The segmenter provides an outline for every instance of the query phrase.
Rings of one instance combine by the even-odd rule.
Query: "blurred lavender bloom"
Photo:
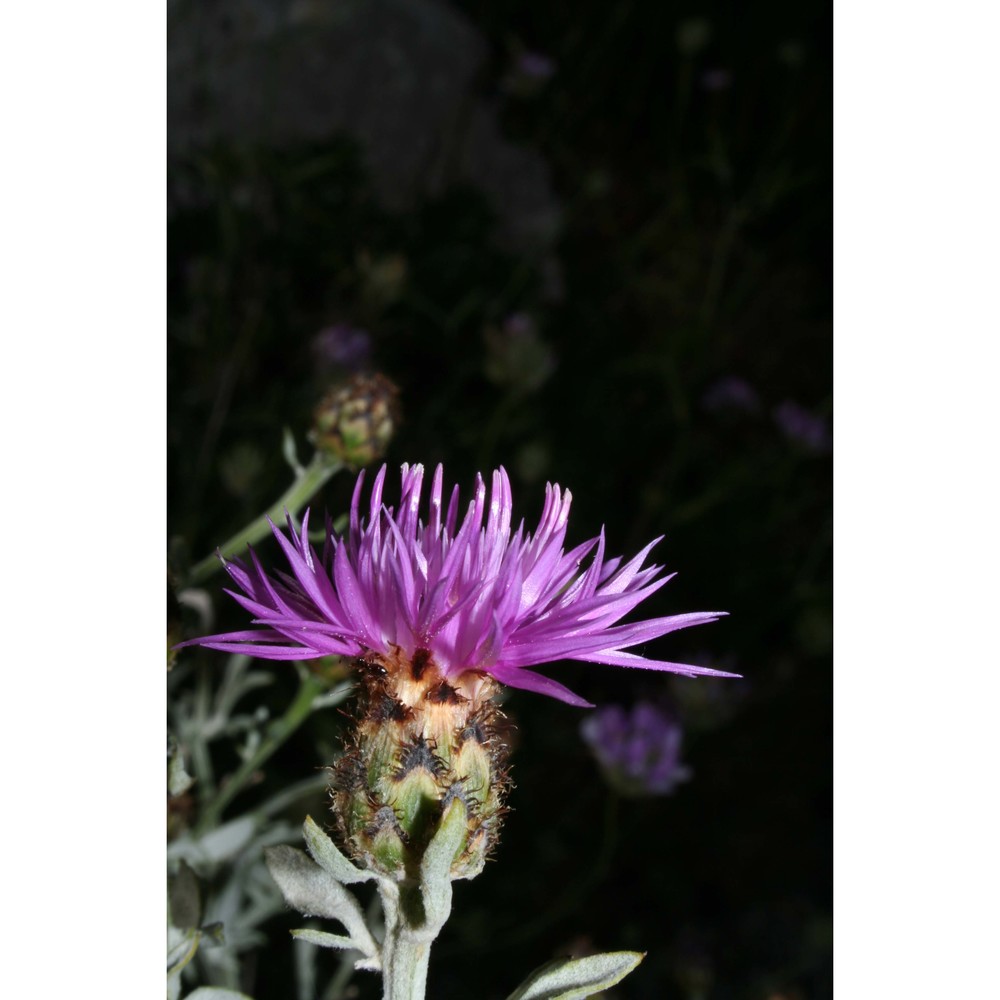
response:
[[[776,407],[773,412],[774,421],[787,439],[812,454],[823,454],[830,449],[831,443],[828,425],[824,417],[814,414],[792,401],[786,400]]]
[[[703,89],[709,92],[718,92],[726,90],[731,86],[732,80],[732,75],[728,70],[721,68],[709,69],[701,75],[701,85]]]
[[[525,51],[519,57],[516,63],[516,70],[520,73],[535,79],[546,80],[555,74],[555,64],[553,60],[543,54]]]
[[[543,54],[522,49],[516,56],[503,82],[504,90],[516,96],[530,96],[538,92],[556,72],[556,64],[551,58]]]
[[[703,408],[711,412],[730,411],[748,413],[757,413],[760,408],[760,399],[755,389],[744,379],[738,376],[727,376],[714,383],[703,396],[702,402]]]
[[[314,337],[311,344],[312,353],[319,366],[324,369],[341,368],[356,373],[369,365],[372,348],[370,335],[364,330],[351,327],[347,324],[341,323],[325,328]]]
[[[529,314],[522,312],[517,312],[508,316],[503,323],[503,331],[509,338],[525,338],[534,336],[536,331],[535,323],[533,319]]]
[[[670,794],[677,785],[690,777],[690,770],[679,761],[683,730],[672,718],[650,703],[639,701],[629,713],[620,705],[605,706],[590,714],[580,726],[581,736],[594,754],[609,784],[623,794],[637,796]]]

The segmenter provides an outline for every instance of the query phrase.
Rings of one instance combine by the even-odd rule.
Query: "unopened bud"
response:
[[[383,374],[355,375],[347,382],[335,388],[324,397],[314,413],[314,425],[310,437],[317,448],[335,456],[351,467],[356,468],[372,463],[383,456],[400,421],[399,391],[396,385]]]
[[[422,857],[450,804],[457,797],[465,804],[467,816],[466,830],[451,868],[451,879],[471,878],[478,874],[497,841],[508,783],[506,764],[508,748],[503,736],[504,718],[492,700],[498,686],[487,675],[470,672],[446,681],[426,650],[417,650],[411,661],[401,656],[392,663],[363,663],[359,668],[362,681],[359,716],[346,753],[333,768],[332,797],[344,844],[359,864],[402,882],[418,877]]]

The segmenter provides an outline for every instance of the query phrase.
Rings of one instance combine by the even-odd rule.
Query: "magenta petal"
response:
[[[614,650],[608,650],[602,652],[577,656],[581,660],[610,665],[661,671],[682,674],[688,676],[709,676],[738,678],[742,675],[688,664],[650,660],[635,654]]]
[[[560,684],[527,668],[561,659],[697,675],[732,676],[720,671],[645,658],[625,649],[719,617],[722,612],[699,612],[617,624],[670,579],[658,565],[643,565],[657,538],[629,560],[605,556],[605,532],[566,551],[565,542],[572,495],[555,484],[546,485],[543,510],[533,536],[522,523],[512,535],[513,509],[509,478],[502,468],[492,474],[489,491],[480,475],[460,525],[458,487],[451,489],[446,512],[443,468],[436,467],[427,497],[423,497],[424,467],[402,466],[400,503],[395,508],[382,503],[387,467],[380,468],[371,484],[367,519],[362,517],[364,474],[359,474],[352,497],[347,538],[333,537],[330,518],[321,560],[308,541],[309,511],[297,531],[289,516],[286,530],[271,525],[288,567],[266,571],[251,548],[249,562],[234,560],[225,566],[236,588],[228,592],[260,628],[211,636],[186,643],[273,659],[303,659],[329,654],[386,656],[394,650],[428,649],[446,675],[471,670],[487,673],[503,684],[539,692],[574,705],[588,704]],[[423,499],[426,523],[419,517]]]
[[[495,670],[490,672],[496,679],[507,686],[535,692],[547,695],[574,706],[592,708],[594,705],[577,695],[560,683],[529,670],[519,669],[517,670]]]

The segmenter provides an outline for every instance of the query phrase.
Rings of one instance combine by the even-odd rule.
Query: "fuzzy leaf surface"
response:
[[[355,898],[336,878],[301,851],[285,844],[265,849],[265,859],[269,870],[288,904],[305,915],[324,917],[340,921],[348,931],[355,947],[370,957],[379,953],[378,949],[365,923],[364,917]]]
[[[348,950],[357,948],[352,938],[307,928],[292,930],[291,934],[295,938],[318,946]]]
[[[624,951],[601,954],[580,959],[558,959],[535,970],[506,1000],[581,1000],[616,984],[637,967],[644,957],[644,953]]]
[[[435,834],[428,845],[421,863],[421,883],[424,907],[428,924],[440,926],[446,921],[450,912],[452,899],[451,867],[467,829],[467,812],[464,803],[456,797],[448,807]]]
[[[331,838],[327,836],[311,818],[307,816],[303,828],[303,833],[309,853],[317,864],[342,884],[352,884],[366,881],[374,878],[374,873],[356,868],[341,852]]]

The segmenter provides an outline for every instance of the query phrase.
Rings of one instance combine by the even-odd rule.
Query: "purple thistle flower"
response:
[[[677,784],[690,777],[690,770],[679,762],[683,730],[673,719],[648,702],[638,702],[629,713],[619,705],[604,706],[585,718],[580,727],[581,736],[594,754],[610,784],[626,794],[654,795],[671,793]]]
[[[369,364],[372,352],[371,338],[367,331],[341,323],[323,329],[312,339],[311,348],[315,359],[320,366],[327,369],[341,367],[350,371],[359,371]]]
[[[641,567],[658,538],[627,563],[620,557],[606,559],[604,534],[564,552],[571,493],[547,484],[543,512],[534,536],[525,531],[524,521],[512,534],[512,496],[505,470],[494,471],[489,499],[482,477],[477,476],[474,498],[459,524],[459,493],[456,485],[445,508],[441,465],[434,471],[425,523],[419,517],[424,467],[403,465],[401,499],[398,509],[382,504],[386,466],[374,478],[366,520],[361,516],[362,472],[354,490],[347,536],[335,538],[328,520],[322,559],[308,541],[308,510],[297,532],[289,516],[288,535],[271,526],[293,572],[267,573],[251,548],[249,563],[235,560],[225,566],[240,591],[227,591],[253,618],[254,629],[204,637],[187,643],[269,659],[309,659],[332,654],[366,659],[393,673],[432,661],[445,679],[485,673],[504,685],[543,693],[576,706],[590,705],[563,685],[529,669],[539,664],[566,659],[695,675],[738,676],[707,668],[646,658],[624,650],[679,629],[713,621],[726,612],[687,613],[621,625],[619,620],[669,580],[658,566]],[[594,552],[586,570],[582,562]]]
[[[702,406],[709,411],[728,411],[754,413],[760,409],[760,399],[758,393],[749,382],[738,376],[727,376],[714,383],[702,397]]]
[[[542,80],[547,80],[555,74],[556,68],[555,61],[543,54],[524,50],[518,57],[515,64],[517,72],[533,79]]]
[[[830,449],[830,436],[827,421],[821,416],[815,415],[793,401],[787,400],[776,407],[773,412],[774,420],[786,438],[806,451],[815,454],[823,454]]]

